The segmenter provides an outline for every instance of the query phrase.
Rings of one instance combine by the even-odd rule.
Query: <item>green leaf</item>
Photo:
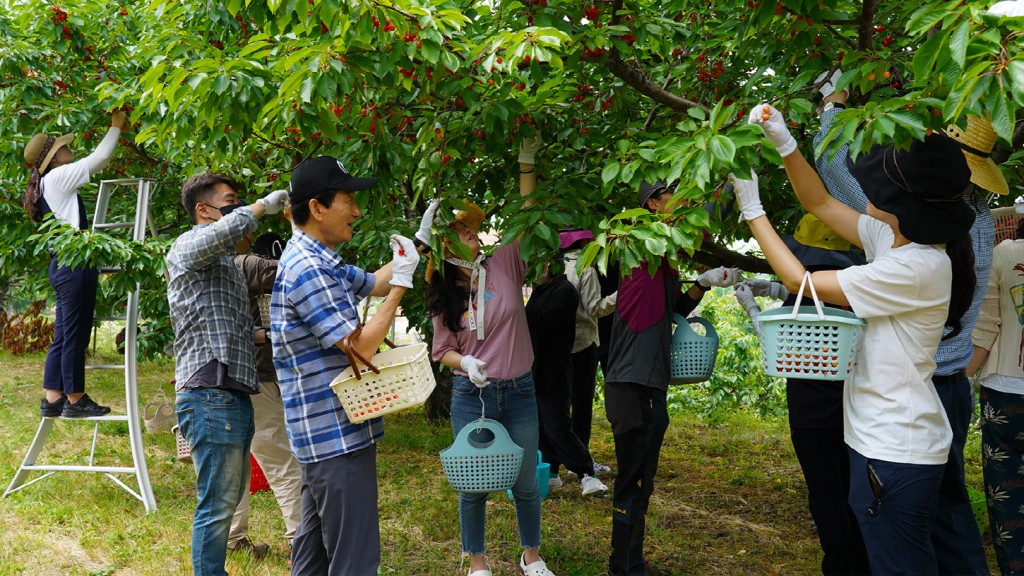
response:
[[[969,37],[969,21],[965,20],[957,27],[951,36],[950,41],[950,50],[952,58],[962,70],[965,65],[966,54]]]
[[[713,155],[723,163],[728,164],[732,163],[736,152],[736,147],[730,138],[722,135],[716,135],[711,140],[710,145],[710,149]]]
[[[616,178],[621,168],[617,162],[612,162],[605,165],[601,173],[602,182],[606,185]]]

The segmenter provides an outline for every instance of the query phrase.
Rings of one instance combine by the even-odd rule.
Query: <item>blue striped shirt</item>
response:
[[[366,447],[383,436],[383,422],[377,418],[358,424],[351,423],[330,386],[331,381],[348,365],[348,360],[336,344],[359,325],[357,304],[373,290],[375,277],[359,268],[346,264],[335,251],[296,228],[281,257],[271,299],[271,343],[285,412],[286,428],[293,454],[300,463],[318,462]]]
[[[942,376],[951,375],[966,368],[973,354],[971,334],[980,312],[980,307],[988,288],[988,280],[991,268],[995,234],[994,221],[987,204],[987,193],[970,187],[964,196],[965,201],[974,208],[976,219],[970,231],[975,257],[975,270],[977,281],[971,305],[961,320],[963,329],[956,337],[940,341],[935,358],[937,366],[934,374]],[[866,211],[867,199],[858,182],[849,171],[846,162],[849,146],[844,144],[832,158],[828,149],[816,161],[817,169],[826,187],[833,197],[862,213]],[[816,150],[827,133],[840,109],[833,109],[822,114],[820,129],[814,140]],[[948,334],[951,329],[947,327],[944,334]]]

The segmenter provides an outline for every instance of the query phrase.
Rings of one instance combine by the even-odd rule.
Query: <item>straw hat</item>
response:
[[[34,167],[44,149],[48,139],[52,137],[45,134],[35,134],[25,147],[24,156],[26,163]],[[55,137],[53,143],[42,159],[38,166],[39,173],[44,173],[53,157],[60,148],[68,144],[74,139],[75,135],[74,133],[61,136]]]
[[[1007,195],[1009,191],[1008,185],[1000,170],[990,156],[997,138],[989,120],[973,115],[967,115],[967,126],[965,130],[954,124],[949,126],[945,131],[950,137],[960,143],[962,149],[971,173],[970,181],[980,187],[990,192],[1001,195]]]

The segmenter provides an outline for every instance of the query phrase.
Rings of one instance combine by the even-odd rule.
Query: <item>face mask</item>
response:
[[[247,206],[247,202],[240,200],[238,204],[223,206],[218,209],[223,216],[227,216],[235,210],[241,207]]]

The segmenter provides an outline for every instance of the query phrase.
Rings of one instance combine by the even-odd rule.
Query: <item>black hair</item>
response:
[[[272,232],[267,232],[258,237],[253,243],[251,247],[252,253],[257,255],[276,260],[279,259],[283,251],[284,239],[279,235]]]
[[[340,190],[323,191],[308,199],[300,201],[291,205],[291,213],[294,224],[300,226],[304,225],[309,221],[310,215],[309,202],[314,199],[321,205],[326,208],[330,208],[337,194],[343,193],[354,194],[351,192]]]
[[[443,325],[454,333],[462,330],[461,318],[468,309],[468,304],[470,296],[470,288],[459,272],[458,267],[444,260],[442,270],[435,270],[428,285],[428,307],[432,316],[441,316]]]
[[[962,318],[971,305],[976,287],[975,259],[972,241],[968,233],[960,238],[946,244],[946,252],[951,262],[952,268],[952,275],[951,296],[948,313],[945,325],[953,329],[944,336],[943,340],[949,339],[960,333],[963,329]]]
[[[242,190],[237,182],[225,174],[210,172],[189,178],[183,185],[181,192],[181,200],[193,223],[196,223],[195,207],[197,203],[204,203],[211,198],[215,187],[219,184],[225,184],[238,194],[242,195]]]

